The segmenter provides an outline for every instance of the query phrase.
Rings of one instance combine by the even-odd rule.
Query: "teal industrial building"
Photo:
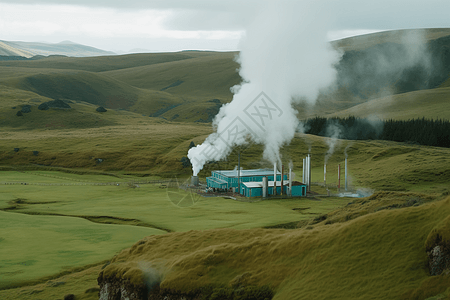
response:
[[[247,197],[262,197],[264,194],[263,188],[264,188],[263,180],[267,177],[266,195],[273,195],[274,183],[275,174],[273,170],[267,169],[240,170],[240,175],[237,169],[235,170],[220,170],[212,171],[211,176],[206,178],[208,188],[219,190],[229,190],[231,189]],[[283,188],[281,184],[281,174],[278,170],[276,173],[276,187],[277,195],[306,196],[306,184],[295,181],[289,185],[289,179],[287,175],[283,175]],[[238,180],[240,183],[240,188],[238,188]],[[292,190],[288,190],[290,186]]]

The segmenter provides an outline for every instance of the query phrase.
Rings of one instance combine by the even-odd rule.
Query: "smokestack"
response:
[[[268,179],[267,177],[263,177],[263,181],[262,194],[263,198],[267,198],[268,194]]]
[[[305,183],[307,186],[307,190],[309,193],[309,155],[307,155],[305,165],[306,165],[305,172]]]
[[[326,187],[326,164],[324,164],[324,184]]]
[[[340,190],[340,163],[338,166],[338,190]]]
[[[241,172],[240,167],[240,150],[238,150],[238,193],[241,194],[240,183],[240,170]]]
[[[308,175],[307,173],[308,181],[308,190],[311,191],[311,156],[312,155],[308,154],[308,164],[307,162],[308,168]]]
[[[284,165],[282,165],[281,178],[281,195],[283,195],[283,189],[284,185],[283,187],[284,180],[283,175],[284,177]]]
[[[289,169],[289,191],[288,195],[291,196],[292,196],[292,168],[290,164]]]
[[[191,185],[196,186],[200,185],[199,184],[199,180],[198,176],[192,176],[191,179]]]
[[[273,195],[276,196],[277,194],[276,188],[277,174],[277,165],[278,164],[274,163],[274,184]]]
[[[302,183],[306,183],[306,173],[305,175],[306,169],[306,160],[304,157],[303,161],[302,170]]]
[[[348,189],[348,171],[347,158],[345,158],[345,191],[349,190]]]

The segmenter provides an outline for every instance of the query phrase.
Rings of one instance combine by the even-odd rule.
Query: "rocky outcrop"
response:
[[[430,275],[434,276],[444,274],[442,273],[450,274],[450,215],[444,221],[431,231],[427,238],[425,246],[428,257],[428,263]]]
[[[443,273],[443,272],[450,273],[450,252],[448,248],[443,245],[437,245],[429,251],[427,252],[429,260],[428,262],[429,264],[430,275],[439,275]]]
[[[103,107],[101,106],[97,108],[96,111],[99,112],[107,112],[107,110]]]
[[[21,111],[23,113],[30,113],[31,111],[31,105],[23,105]]]
[[[48,110],[49,108],[64,109],[71,109],[71,106],[69,105],[65,102],[59,99],[50,101],[42,103],[38,106],[39,111],[40,110]]]
[[[45,103],[41,103],[38,107],[39,110],[48,110],[49,108],[48,104],[46,103],[48,102],[43,102]]]
[[[99,296],[99,300],[138,300],[147,299],[146,290],[143,288],[137,288],[126,281],[115,281],[113,282],[99,282],[100,288]]]

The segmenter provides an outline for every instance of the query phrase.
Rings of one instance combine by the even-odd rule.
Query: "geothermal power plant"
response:
[[[239,194],[248,197],[258,197],[267,198],[276,196],[287,197],[304,197],[311,193],[312,179],[311,154],[308,154],[303,160],[301,181],[294,180],[293,175],[293,166],[290,162],[287,173],[283,164],[274,163],[273,169],[249,169],[245,170],[239,166],[233,170],[216,170],[211,172],[211,176],[206,177],[206,190],[211,193],[224,193]],[[345,158],[344,186],[346,191],[348,191],[348,160]],[[341,188],[340,184],[341,176],[341,167],[339,163],[337,166],[337,178],[336,187],[339,192]],[[191,176],[191,186],[200,187],[200,182],[198,176]],[[325,163],[323,167],[323,175],[324,177],[323,186],[327,187],[327,164]],[[322,184],[316,181],[315,185],[322,185]]]

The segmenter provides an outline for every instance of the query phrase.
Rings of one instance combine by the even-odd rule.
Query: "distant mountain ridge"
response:
[[[56,44],[37,42],[4,41],[0,40],[0,56],[21,56],[26,58],[30,58],[38,55],[42,56],[59,55],[74,57],[89,57],[94,56],[115,55],[114,52],[102,50],[94,47],[79,44],[69,41],[64,41]]]

